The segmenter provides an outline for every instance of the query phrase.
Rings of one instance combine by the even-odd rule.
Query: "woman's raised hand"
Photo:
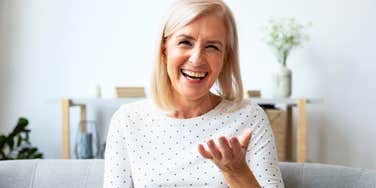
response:
[[[214,162],[217,167],[224,173],[228,173],[233,174],[241,173],[249,168],[246,162],[246,151],[251,138],[251,129],[246,129],[240,138],[238,138],[235,136],[229,139],[223,136],[219,137],[218,140],[219,146],[211,139],[207,142],[208,150],[201,144],[198,145],[198,151],[204,158],[209,159]]]

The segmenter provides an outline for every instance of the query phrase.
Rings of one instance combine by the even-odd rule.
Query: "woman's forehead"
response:
[[[207,40],[220,41],[224,42],[226,35],[226,29],[225,25],[220,17],[213,15],[208,15],[206,16],[202,16],[193,20],[193,21],[178,29],[172,34],[173,37],[178,38],[189,38],[195,40],[202,39]]]

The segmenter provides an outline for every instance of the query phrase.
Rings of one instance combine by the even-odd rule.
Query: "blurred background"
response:
[[[44,153],[44,158],[61,158],[61,108],[60,99],[65,98],[93,98],[93,90],[99,84],[102,98],[115,98],[115,86],[142,86],[146,88],[147,96],[155,49],[155,43],[164,12],[173,1],[169,0],[150,1],[114,0],[101,1],[95,0],[0,0],[0,134],[8,134],[14,127],[19,117],[26,117],[29,121],[31,143]],[[376,0],[312,0],[256,1],[226,0],[233,12],[238,26],[241,72],[245,89],[261,90],[263,97],[271,97],[271,77],[273,69],[277,63],[274,55],[263,39],[263,29],[269,18],[294,18],[302,23],[312,22],[312,26],[307,29],[310,40],[291,52],[287,65],[293,71],[292,88],[292,97],[321,98],[323,103],[307,105],[307,161],[376,169],[376,110],[376,60],[376,7]],[[110,118],[116,107],[110,105],[88,106],[88,119],[96,121],[100,135],[100,142],[104,143]],[[74,107],[71,111],[71,144],[73,144],[78,122],[79,113]]]

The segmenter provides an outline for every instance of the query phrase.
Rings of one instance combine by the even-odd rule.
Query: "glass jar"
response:
[[[95,121],[90,121],[84,120],[86,121],[80,121],[76,135],[76,139],[75,144],[74,151],[76,158],[81,159],[91,159],[96,158],[98,157],[99,149],[99,141],[98,134]]]

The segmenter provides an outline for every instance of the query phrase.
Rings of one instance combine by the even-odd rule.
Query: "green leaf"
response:
[[[8,139],[7,142],[10,149],[12,151],[14,146],[14,142],[13,139]]]
[[[26,157],[28,152],[29,152],[30,149],[26,147],[24,148],[22,148],[19,152],[16,158],[19,159],[27,159],[27,157]]]
[[[26,118],[20,117],[22,118],[19,118],[17,125],[18,126],[22,127],[26,127],[28,124],[28,120]]]
[[[27,129],[28,121],[26,118],[21,117],[20,119],[19,117],[17,124],[10,134],[8,135],[0,135],[0,160],[24,159],[41,158],[43,158],[43,154],[38,152],[38,149],[35,147],[31,147],[31,144],[29,140],[29,133],[32,131],[29,129]],[[22,147],[23,143],[27,143],[29,145],[24,146],[21,148],[19,147]]]
[[[6,142],[6,136],[4,135],[0,135],[0,149],[3,148],[3,147]]]
[[[31,148],[28,152],[26,157],[29,158],[34,154],[37,152],[37,148]]]
[[[17,143],[17,147],[20,147],[22,140],[22,138],[20,134],[18,137]]]
[[[43,154],[39,153],[33,156],[33,158],[34,158],[37,159],[35,158],[43,159]]]
[[[26,133],[26,137],[23,139],[27,142],[29,142],[29,137],[28,133]]]
[[[20,153],[22,152],[18,153],[16,157],[14,158],[19,159],[25,159],[24,155],[25,157],[25,153],[23,152],[24,153]]]

